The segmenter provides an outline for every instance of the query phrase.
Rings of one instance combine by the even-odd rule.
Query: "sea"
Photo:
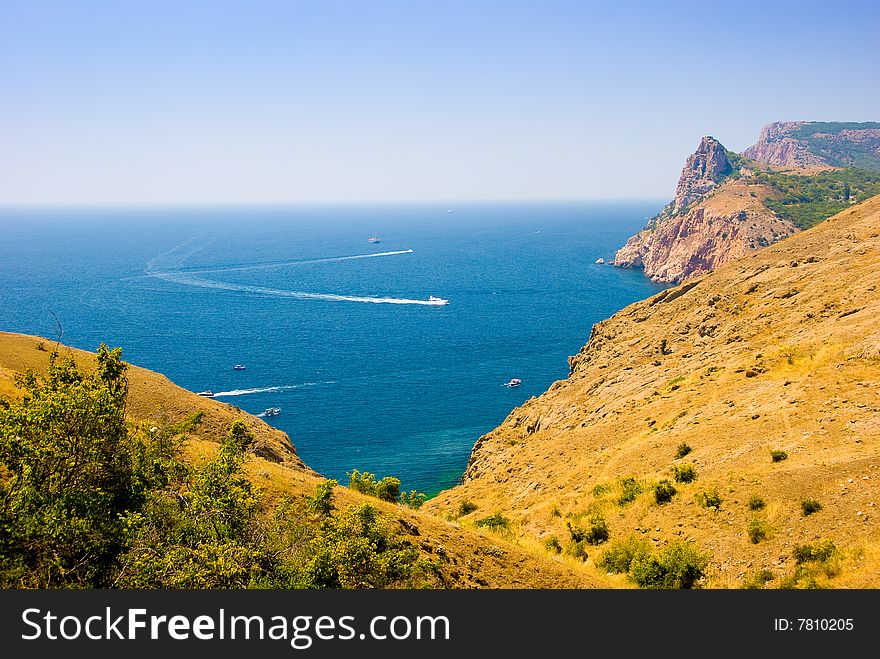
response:
[[[345,483],[352,469],[401,478],[403,488],[434,494],[459,482],[475,440],[502,422],[512,409],[568,375],[567,359],[585,344],[593,324],[663,289],[638,272],[601,265],[664,204],[659,200],[609,202],[301,205],[265,207],[0,208],[0,330],[42,335],[90,351],[102,343],[122,347],[126,361],[161,373],[192,392],[212,391],[217,399],[257,415],[275,406],[281,413],[264,419],[288,434],[301,458],[316,471]],[[449,304],[426,304],[433,295]],[[520,386],[503,386],[516,377]]]

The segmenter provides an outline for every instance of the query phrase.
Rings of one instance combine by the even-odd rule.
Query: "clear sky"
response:
[[[0,203],[266,203],[312,201],[641,198],[669,198],[684,159],[705,133],[714,135],[730,148],[739,151],[755,141],[762,124],[775,120],[880,120],[880,1],[607,2],[454,0],[206,0],[78,1],[0,0]]]

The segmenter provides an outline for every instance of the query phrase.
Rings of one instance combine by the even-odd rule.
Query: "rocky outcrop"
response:
[[[735,172],[727,151],[719,141],[707,135],[701,141],[696,151],[688,157],[679,179],[674,200],[639,233],[631,237],[615,256],[614,265],[625,268],[641,268],[654,281],[675,283],[691,277],[698,276],[794,233],[797,229],[789,222],[778,218],[760,202],[767,192],[759,186],[747,186],[742,181],[730,178]]]
[[[615,257],[614,264],[620,267],[644,269],[645,275],[658,282],[678,282],[703,274],[797,232],[790,222],[778,218],[772,212],[756,204],[743,200],[743,209],[727,212],[723,209],[729,204],[721,205],[702,203],[683,214],[673,215],[651,229],[646,229],[631,237]],[[726,196],[737,196],[733,181],[729,189],[721,192]]]
[[[818,170],[840,167],[880,171],[880,122],[815,122],[772,122],[763,127],[758,142],[738,156],[730,152],[714,137],[705,136],[682,170],[673,200],[617,252],[613,264],[619,267],[644,269],[646,275],[655,281],[675,283],[707,272],[794,233],[797,229],[790,221],[777,216],[764,202],[777,202],[786,191],[771,187],[768,176],[762,176],[762,170],[776,168],[795,169],[802,176],[816,175]]]
[[[762,129],[758,142],[744,151],[743,156],[764,163],[786,168],[802,168],[828,166],[827,162],[822,158],[810,152],[807,142],[788,136],[791,132],[805,125],[806,122],[775,122],[765,125]]]
[[[744,151],[743,155],[759,162],[788,169],[825,168],[832,167],[860,167],[865,169],[880,170],[880,123],[874,122],[855,123],[851,122],[774,122],[763,127],[758,142]]]
[[[700,200],[717,186],[732,169],[724,147],[719,141],[710,136],[704,136],[701,141],[696,151],[688,157],[680,176],[671,210],[672,214],[681,212],[693,203]]]

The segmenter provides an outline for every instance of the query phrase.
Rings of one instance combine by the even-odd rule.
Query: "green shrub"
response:
[[[796,563],[795,571],[780,583],[780,588],[800,588],[813,589],[822,587],[817,578],[821,576],[831,578],[837,575],[840,569],[840,562],[837,549],[831,540],[823,540],[816,544],[797,545],[792,553]]]
[[[347,474],[349,477],[349,488],[351,489],[370,496],[376,496],[376,479],[374,474],[367,472],[360,472],[356,469]]]
[[[490,516],[479,520],[474,523],[476,527],[487,528],[493,531],[504,530],[509,530],[510,520],[502,515],[499,511]]]
[[[417,510],[423,505],[426,500],[426,495],[415,490],[412,490],[408,493],[403,491],[400,495],[400,504],[415,510]]]
[[[815,500],[811,499],[804,499],[801,503],[801,507],[803,515],[808,516],[820,511],[823,507],[821,503]]]
[[[771,450],[771,458],[773,462],[779,462],[787,459],[788,455],[785,451],[779,450]]]
[[[463,516],[467,515],[477,510],[478,506],[470,500],[464,500],[460,502],[458,509],[458,515]]]
[[[592,490],[592,494],[597,497],[599,497],[607,493],[609,489],[608,484],[597,484]]]
[[[702,553],[691,543],[684,541],[675,541],[659,553],[646,556],[636,556],[631,563],[630,577],[639,587],[653,589],[688,589],[697,587],[700,580],[704,575],[709,562],[709,555]]]
[[[628,573],[632,563],[638,557],[644,558],[650,555],[651,549],[647,541],[636,536],[631,536],[613,543],[605,550],[596,562],[597,566],[611,573]]]
[[[623,477],[620,482],[621,493],[617,500],[618,504],[623,506],[634,501],[642,491],[642,486],[634,477]]]
[[[412,508],[418,508],[423,504],[426,498],[424,494],[413,491],[402,494],[400,490],[401,481],[397,477],[387,476],[377,481],[375,475],[369,472],[360,472],[355,468],[349,475],[349,488],[366,495],[375,497],[390,503],[399,503]]]
[[[680,483],[690,483],[697,479],[697,473],[693,465],[687,464],[679,466],[677,465],[673,467],[673,474],[675,482]]]
[[[747,575],[744,580],[743,585],[743,589],[761,589],[768,583],[774,579],[774,575],[773,572],[767,569],[761,569]]]
[[[722,499],[716,489],[709,491],[703,491],[695,495],[695,499],[699,505],[708,508],[720,508],[722,501]]]
[[[400,480],[394,477],[384,477],[376,484],[376,496],[381,500],[389,502],[398,502],[400,495]]]
[[[675,456],[676,459],[680,459],[686,456],[692,452],[692,448],[686,443],[682,443],[678,445]]]
[[[332,508],[332,503],[333,489],[338,483],[337,481],[328,479],[321,482],[316,485],[316,492],[314,496],[308,498],[308,504],[311,509],[320,515],[330,515]]]
[[[418,551],[407,541],[390,534],[384,529],[376,509],[366,503],[356,507],[350,507],[337,516],[327,518],[311,541],[305,567],[297,585],[309,588],[385,588],[396,582],[410,578],[418,566]]]
[[[588,559],[588,554],[586,550],[586,543],[582,542],[575,542],[571,541],[566,548],[566,554],[584,561]]]
[[[793,550],[792,554],[798,564],[802,564],[812,562],[824,562],[829,560],[836,552],[836,547],[832,540],[824,540],[819,543],[814,545],[809,544],[799,545]]]
[[[770,529],[766,522],[758,518],[753,518],[749,523],[747,527],[747,534],[752,544],[757,544],[768,537]]]
[[[748,508],[753,511],[758,511],[764,509],[766,504],[764,500],[761,496],[757,495],[752,495],[749,499],[748,504]]]
[[[562,547],[556,535],[553,535],[544,542],[545,549],[553,553],[558,554],[562,552]]]
[[[598,515],[592,515],[588,520],[585,528],[567,523],[571,539],[576,543],[584,542],[589,545],[598,545],[608,540],[609,533],[605,519]]]
[[[654,486],[655,501],[661,505],[669,502],[677,492],[677,491],[670,481],[664,479]]]

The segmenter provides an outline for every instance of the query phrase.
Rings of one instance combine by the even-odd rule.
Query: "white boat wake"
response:
[[[361,259],[392,256],[413,253],[412,249],[385,252],[315,259],[274,262],[258,264],[238,266],[232,266],[209,269],[202,269],[184,270],[189,274],[213,274],[227,272],[236,272],[278,268],[300,265],[307,265],[338,262]]]
[[[336,381],[328,381],[326,382],[308,382],[296,385],[289,385],[265,387],[238,389],[227,391],[214,393],[212,398],[225,397],[231,397],[264,393],[275,393],[294,390],[311,386],[316,386],[320,384],[334,384]]]
[[[389,304],[440,306],[447,304],[448,300],[423,300],[402,298],[358,296],[303,292],[224,282],[200,278],[180,273],[158,273],[152,273],[152,276],[171,282],[191,286],[219,290],[233,291],[277,297],[305,300],[315,300]]]
[[[338,294],[304,292],[225,282],[195,276],[193,275],[255,270],[300,265],[335,262],[359,259],[394,256],[413,253],[413,249],[297,261],[291,261],[184,271],[181,269],[183,262],[201,248],[190,248],[186,253],[179,253],[196,239],[191,240],[156,257],[147,263],[145,273],[147,277],[153,277],[178,284],[209,289],[231,291],[302,300],[319,300],[337,302],[352,302],[382,304],[440,306],[447,305],[449,301],[431,296],[428,300],[388,297],[344,295]],[[158,270],[155,265],[164,259],[176,261],[176,267],[170,270]]]

